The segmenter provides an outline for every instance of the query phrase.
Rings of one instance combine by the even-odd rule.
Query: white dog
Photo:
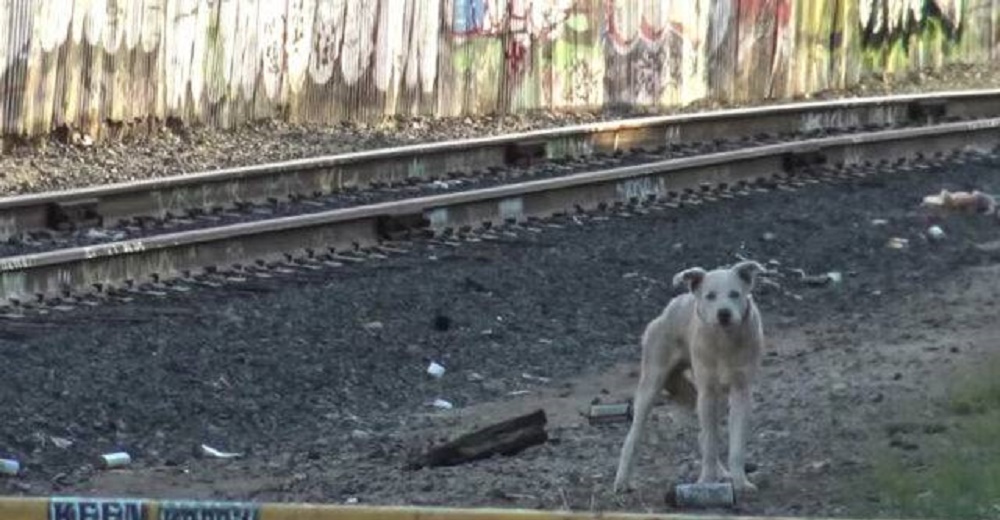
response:
[[[701,471],[698,483],[715,482],[728,476],[737,492],[751,492],[757,489],[747,478],[745,471],[745,453],[752,388],[763,349],[764,338],[761,317],[751,295],[756,276],[765,269],[755,261],[743,261],[730,268],[709,271],[696,267],[678,273],[673,280],[675,285],[687,284],[689,291],[672,299],[663,312],[647,326],[642,339],[641,375],[635,397],[633,422],[623,445],[614,486],[615,492],[623,490],[630,476],[635,450],[655,397],[664,386],[680,376],[689,365],[692,369],[697,398],[696,407],[700,430]],[[723,467],[719,454],[719,426],[722,398],[727,390],[729,398],[729,472]]]

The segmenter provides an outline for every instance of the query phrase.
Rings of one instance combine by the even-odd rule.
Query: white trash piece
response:
[[[115,452],[102,455],[101,458],[106,468],[113,468],[126,466],[131,463],[131,458],[129,454],[125,452]]]
[[[445,409],[445,410],[453,408],[453,404],[446,400],[438,398],[433,401],[430,406],[440,409]]]
[[[210,457],[222,459],[229,459],[241,457],[241,453],[226,452],[220,451],[205,444],[202,444],[200,447],[203,455]]]
[[[437,363],[432,361],[429,365],[427,369],[428,374],[435,378],[440,378],[444,375],[446,371],[445,367]]]
[[[13,476],[18,474],[20,471],[20,465],[19,461],[12,459],[0,459],[0,474]]]
[[[939,240],[945,237],[945,233],[941,227],[935,225],[928,228],[927,233],[930,238],[935,240]]]

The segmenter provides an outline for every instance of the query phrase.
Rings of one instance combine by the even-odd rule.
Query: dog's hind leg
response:
[[[621,454],[614,485],[615,493],[623,490],[630,476],[636,447],[641,439],[647,418],[657,394],[662,388],[668,372],[662,367],[651,367],[650,371],[644,367],[634,399],[633,420],[621,450]]]
[[[614,492],[623,491],[631,473],[636,448],[641,439],[647,418],[657,395],[663,389],[668,376],[682,360],[679,349],[671,349],[668,338],[664,337],[662,328],[657,329],[655,321],[644,336],[643,355],[640,378],[635,396],[633,408],[633,421],[622,447],[614,485]]]

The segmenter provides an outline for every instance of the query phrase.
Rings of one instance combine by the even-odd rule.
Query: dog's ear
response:
[[[757,276],[757,275],[766,271],[762,265],[755,261],[748,260],[746,261],[742,261],[736,264],[731,268],[740,278],[744,282],[752,288]]]
[[[699,267],[692,267],[676,274],[673,279],[673,285],[676,287],[686,284],[690,292],[695,292],[703,280],[706,274],[705,270]]]

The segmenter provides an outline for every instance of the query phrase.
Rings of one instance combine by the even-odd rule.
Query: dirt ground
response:
[[[998,192],[997,161],[926,171],[899,172],[841,184],[811,186],[794,193],[781,191],[672,211],[598,220],[456,247],[417,245],[410,254],[382,261],[260,280],[0,322],[0,392],[7,412],[0,426],[0,456],[21,459],[26,471],[17,478],[0,477],[0,486],[7,494],[60,494],[401,504],[484,505],[555,509],[663,511],[667,483],[696,477],[696,432],[693,414],[668,402],[658,407],[640,451],[631,493],[614,497],[609,490],[626,425],[589,426],[581,414],[594,399],[610,402],[628,398],[635,386],[641,328],[669,301],[671,275],[690,265],[714,266],[733,262],[737,253],[772,263],[780,289],[762,285],[757,296],[771,341],[755,403],[749,454],[761,492],[740,506],[739,512],[780,515],[849,515],[857,508],[879,512],[878,492],[863,485],[871,452],[898,450],[918,456],[924,435],[947,435],[949,418],[936,405],[939,388],[952,370],[993,351],[1000,328],[994,305],[1000,292],[1000,222],[985,216],[931,217],[917,206],[924,195],[945,188]],[[552,441],[519,454],[448,468],[405,471],[402,465],[414,451],[472,428],[539,408],[546,410]],[[97,456],[120,448],[132,454],[135,462],[123,470],[98,470]],[[843,273],[843,282],[823,287],[805,286],[792,271]],[[228,462],[196,456],[201,443],[244,455]],[[946,239],[932,242],[923,233],[935,221],[944,228]],[[441,380],[424,373],[432,359],[448,368]],[[454,410],[437,410],[427,404],[438,397],[454,403]],[[903,250],[886,247],[892,236],[910,239]]]
[[[454,119],[400,118],[373,124],[307,125],[265,121],[231,131],[221,131],[200,127],[175,128],[161,127],[150,133],[135,133],[94,143],[70,132],[57,132],[52,137],[16,146],[13,138],[1,142],[10,150],[0,151],[0,196],[53,190],[198,172],[222,168],[399,145],[491,135],[654,113],[643,109],[617,108],[595,113],[537,113],[506,116],[469,117]],[[814,99],[996,87],[1000,78],[997,68],[955,65],[935,73],[913,73],[888,81],[871,77],[849,91],[817,93]],[[715,102],[706,102],[659,113],[674,113],[731,107]]]

